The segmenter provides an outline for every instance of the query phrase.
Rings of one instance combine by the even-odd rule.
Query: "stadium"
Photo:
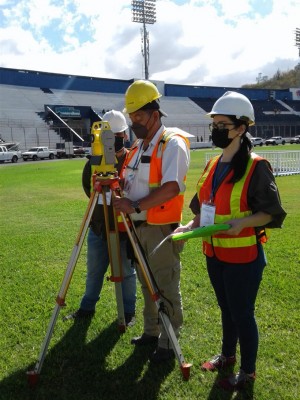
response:
[[[47,146],[58,149],[64,148],[67,141],[84,147],[90,147],[89,139],[91,124],[100,119],[104,112],[111,109],[123,110],[124,104],[124,94],[127,88],[135,79],[125,80],[100,78],[85,76],[77,76],[47,72],[6,68],[1,67],[0,72],[0,97],[1,101],[0,118],[0,139],[5,142],[17,143],[21,151],[33,146]],[[251,101],[255,109],[256,125],[249,128],[252,136],[267,139],[273,136],[282,136],[287,143],[293,137],[300,134],[300,88],[293,88],[276,90],[224,87],[195,86],[171,84],[161,81],[153,81],[163,95],[161,99],[161,106],[168,115],[164,123],[168,126],[175,126],[195,135],[191,140],[191,148],[210,147],[210,133],[208,128],[209,120],[206,115],[211,108],[216,99],[229,90],[237,91],[247,96]]]
[[[299,64],[293,74],[282,80],[282,70],[290,69],[296,59],[289,45],[292,35],[296,34],[296,46],[300,56],[300,31],[296,28],[298,9],[295,1],[196,2],[183,0],[114,2],[103,1],[98,5],[88,1],[23,1],[9,0],[0,5],[3,55],[0,66],[0,147],[2,154],[19,152],[20,156],[14,160],[0,157],[1,251],[1,324],[0,399],[11,400],[99,400],[174,400],[243,400],[293,400],[299,397],[299,279],[300,245],[298,227],[300,223],[299,196],[300,156],[300,93]],[[184,316],[177,361],[171,360],[163,365],[153,365],[148,359],[152,348],[132,346],[132,339],[144,331],[144,304],[141,287],[137,291],[136,323],[125,331],[120,329],[117,288],[111,267],[107,272],[95,318],[80,321],[67,318],[78,306],[86,281],[88,241],[83,241],[91,208],[83,188],[83,170],[95,147],[91,147],[91,130],[94,123],[102,119],[105,112],[112,109],[124,110],[126,88],[143,76],[155,83],[161,95],[161,108],[169,115],[161,121],[167,127],[177,127],[190,133],[190,166],[187,174],[182,224],[190,220],[192,212],[189,206],[194,196],[198,179],[210,159],[220,153],[212,141],[207,114],[217,99],[230,90],[247,96],[255,108],[255,125],[249,127],[253,152],[270,162],[287,216],[281,229],[270,229],[270,241],[264,246],[267,263],[255,306],[259,332],[259,350],[257,360],[257,381],[251,380],[245,390],[232,393],[223,390],[218,383],[243,365],[206,373],[201,367],[210,355],[217,354],[222,339],[219,307],[206,266],[200,238],[187,241],[180,256],[182,263],[180,283]],[[37,146],[47,148],[52,157],[37,158],[25,163],[24,151]],[[265,174],[259,174],[258,185],[253,184],[253,192],[260,192],[259,203],[266,204],[267,192],[259,189]],[[159,22],[151,31],[151,75],[149,79],[149,33],[145,26],[156,22],[156,2]],[[129,126],[127,147],[131,146],[135,136]],[[139,44],[144,62],[143,67],[136,51]],[[267,81],[274,68],[279,68],[273,79]],[[104,203],[110,201],[104,190],[101,197]],[[255,79],[254,73],[258,73],[257,84],[247,84]],[[115,236],[106,228],[106,238]]]
[[[62,160],[58,162],[28,163],[17,168],[10,166],[1,168],[2,241],[3,279],[2,345],[4,350],[2,360],[0,391],[5,399],[70,399],[145,399],[149,400],[190,399],[229,399],[228,394],[220,391],[216,386],[216,374],[202,374],[199,365],[206,355],[215,352],[216,341],[210,338],[219,336],[218,312],[197,242],[187,245],[183,254],[182,290],[184,295],[185,323],[180,340],[185,355],[193,364],[191,380],[188,384],[182,382],[177,368],[172,363],[164,368],[147,365],[148,350],[139,352],[132,348],[129,337],[141,331],[142,319],[140,315],[130,333],[121,337],[115,327],[114,293],[108,281],[104,288],[98,318],[86,323],[72,325],[62,319],[58,320],[39,383],[34,389],[27,383],[27,373],[31,372],[40,347],[44,348],[46,327],[65,265],[86,206],[86,199],[81,187],[81,173],[85,160],[78,159],[72,161]],[[36,145],[60,148],[71,139],[73,144],[89,147],[90,125],[112,107],[121,111],[124,106],[124,93],[133,80],[117,80],[0,68],[0,138],[6,142],[16,142],[22,150]],[[286,178],[277,180],[288,216],[284,229],[272,232],[272,241],[266,250],[269,264],[258,301],[257,311],[261,333],[261,345],[258,363],[259,378],[254,391],[253,387],[242,397],[238,395],[230,398],[289,400],[298,398],[298,380],[295,371],[299,371],[298,340],[297,274],[300,254],[297,230],[299,223],[299,150],[291,151],[294,145],[287,145],[283,151],[268,151],[268,159],[277,163],[279,154],[289,162],[288,167],[281,161]],[[155,82],[163,95],[161,103],[168,116],[164,121],[167,126],[176,126],[193,134],[191,147],[210,146],[207,112],[216,99],[228,90],[238,91],[249,97],[254,105],[256,114],[256,125],[250,129],[253,136],[268,137],[281,134],[288,141],[300,132],[300,89],[274,90],[173,85],[162,82]],[[77,307],[85,272],[85,247],[72,282],[71,291],[64,314]],[[205,150],[191,152],[193,160],[188,185],[187,202],[194,193],[194,176],[199,175],[199,166],[204,166]],[[83,144],[72,130],[84,139]],[[213,151],[208,150],[208,156],[212,157]],[[278,165],[273,169],[278,176]],[[143,307],[139,299],[139,311]]]

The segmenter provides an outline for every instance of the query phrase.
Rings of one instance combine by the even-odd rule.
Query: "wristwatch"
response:
[[[141,214],[140,204],[138,200],[137,201],[133,201],[132,200],[131,205],[135,210],[135,212],[139,214],[140,212]]]

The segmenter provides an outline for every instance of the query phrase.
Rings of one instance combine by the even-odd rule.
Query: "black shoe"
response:
[[[173,350],[171,349],[166,349],[159,347],[157,347],[157,348],[153,354],[149,357],[150,362],[157,364],[162,363],[167,361],[172,360],[175,358],[175,354]]]
[[[158,340],[158,337],[156,336],[152,336],[145,333],[142,334],[142,335],[138,337],[134,337],[131,341],[131,344],[138,345],[145,345],[156,344]]]
[[[136,322],[135,318],[135,314],[133,313],[126,313],[124,314],[125,320],[125,322],[126,326],[130,327],[134,326],[135,322]]]
[[[78,320],[89,319],[93,317],[95,313],[95,310],[90,310],[78,309],[78,310],[71,314],[65,317],[64,316],[64,320],[71,319]]]

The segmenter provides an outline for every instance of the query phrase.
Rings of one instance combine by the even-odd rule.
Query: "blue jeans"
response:
[[[255,372],[259,335],[254,313],[255,309],[255,302],[257,294],[266,262],[264,252],[260,245],[257,259],[253,262],[244,264],[230,264],[222,262],[214,258],[206,258],[209,277],[215,292],[219,306],[221,310],[223,336],[222,343],[222,354],[227,357],[235,355],[238,341],[240,346],[241,364],[241,368],[247,373],[251,373]]]
[[[109,256],[107,242],[103,237],[95,234],[92,229],[89,229],[87,239],[87,267],[86,288],[85,293],[81,301],[80,308],[86,310],[95,310],[96,303],[100,298],[100,293],[103,285],[104,277],[107,271],[109,264]],[[127,240],[120,240],[120,247],[123,270],[122,292],[124,308],[124,313],[135,313],[136,299],[136,273],[131,260],[127,258],[127,251],[126,246]]]

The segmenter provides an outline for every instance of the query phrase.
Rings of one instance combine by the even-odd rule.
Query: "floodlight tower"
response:
[[[145,79],[148,80],[149,78],[149,33],[146,28],[146,24],[154,24],[156,21],[156,0],[132,0],[131,5],[132,3],[132,21],[135,22],[142,23],[144,28],[141,28],[141,39],[142,49],[141,49],[144,60],[145,72]]]
[[[298,28],[296,28],[295,35],[295,46],[298,47],[299,53],[299,57],[300,55],[300,29]]]

